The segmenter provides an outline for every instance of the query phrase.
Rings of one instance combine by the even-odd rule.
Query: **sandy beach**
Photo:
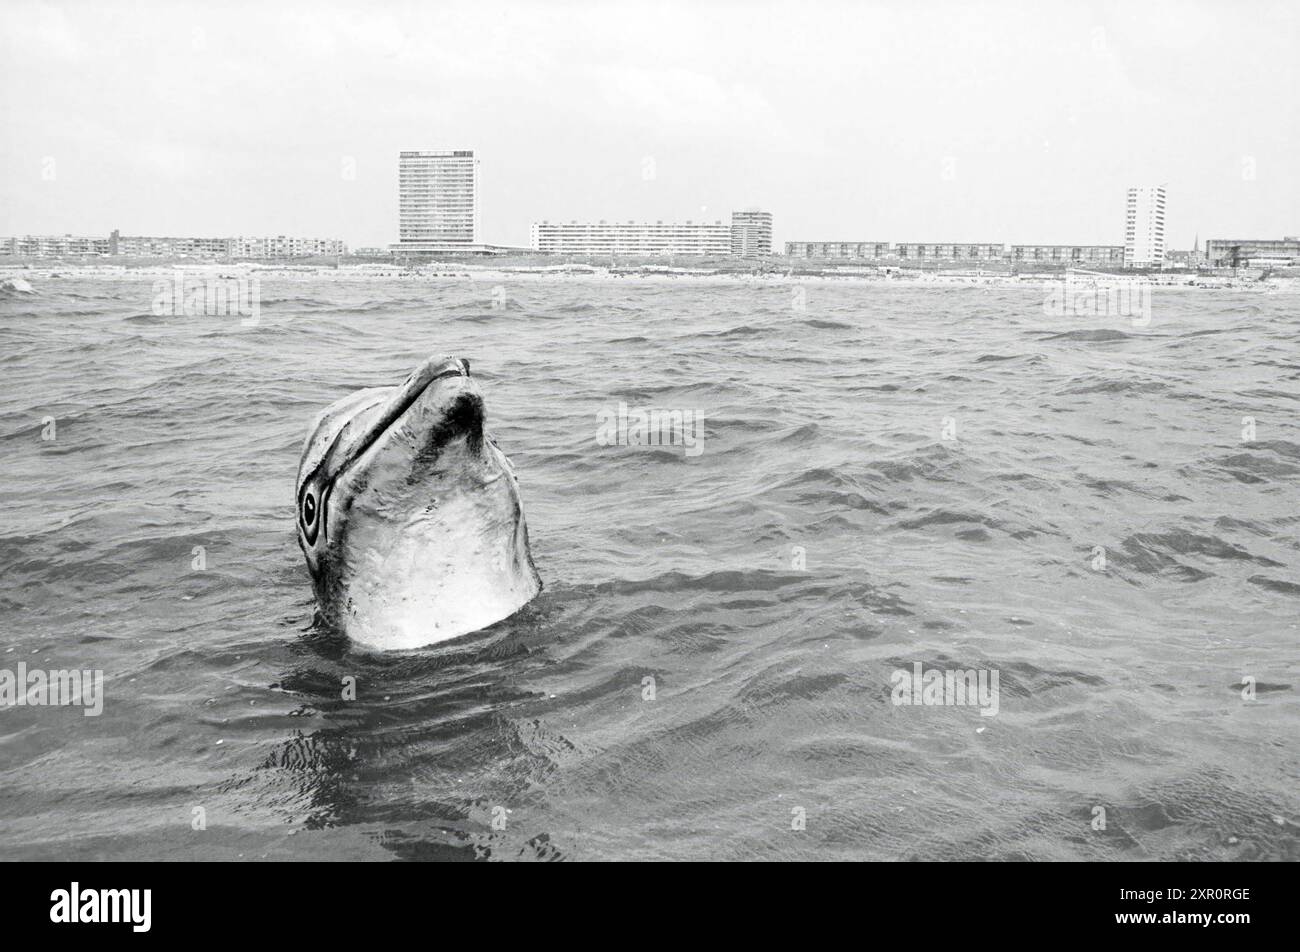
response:
[[[885,265],[880,267],[811,267],[802,263],[779,270],[746,271],[654,265],[602,266],[563,264],[540,266],[506,266],[459,262],[435,262],[408,268],[396,265],[364,264],[331,267],[316,265],[199,262],[187,260],[172,263],[128,264],[0,264],[0,279],[23,278],[39,290],[40,283],[65,279],[92,279],[109,280],[174,279],[178,273],[191,280],[256,278],[283,281],[469,282],[491,284],[515,282],[632,282],[770,286],[851,282],[891,286],[981,287],[1046,289],[1066,283],[1079,287],[1169,287],[1293,294],[1300,291],[1300,276],[1270,274],[1225,276],[1178,272],[1152,273],[1103,273],[1082,270],[1026,273],[972,270],[929,271]]]

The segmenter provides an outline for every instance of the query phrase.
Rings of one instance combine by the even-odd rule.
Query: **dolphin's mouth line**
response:
[[[409,391],[395,404],[388,408],[347,456],[335,465],[334,459],[344,432],[341,428],[317,467],[303,483],[299,494],[298,505],[301,513],[303,495],[314,489],[319,508],[318,526],[310,541],[314,542],[316,536],[326,532],[327,501],[336,481],[382,437],[439,379],[461,376],[469,377],[468,361],[456,360],[456,366],[433,375],[423,385]]]
[[[331,483],[345,472],[379,440],[424,394],[438,380],[450,377],[469,376],[461,368],[447,370],[432,376],[423,386],[413,390],[381,416],[345,460],[341,461],[332,478]],[[331,452],[326,455],[325,461],[328,461],[334,450],[332,445]]]
[[[449,377],[468,376],[467,371],[457,368],[444,371],[433,376],[422,386],[408,393],[403,399],[380,418],[346,461],[340,467],[337,473],[341,473],[359,458],[413,406],[436,381]]]

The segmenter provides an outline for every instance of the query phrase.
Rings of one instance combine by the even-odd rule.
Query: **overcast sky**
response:
[[[733,208],[758,206],[774,212],[776,240],[972,241],[1122,244],[1125,188],[1134,184],[1167,184],[1171,245],[1190,248],[1193,237],[1273,237],[1300,233],[1300,2],[1200,2],[1030,2],[683,3],[401,3],[53,2],[3,1],[0,32],[0,234],[298,235],[342,238],[354,247],[396,241],[397,152],[404,149],[475,149],[480,158],[482,238],[493,243],[526,244],[532,219],[724,219]]]

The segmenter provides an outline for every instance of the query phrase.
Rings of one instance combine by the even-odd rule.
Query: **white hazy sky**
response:
[[[1167,184],[1171,244],[1189,248],[1193,238],[1300,234],[1300,3],[1259,0],[950,2],[646,3],[334,2],[4,2],[0,12],[0,234],[294,235],[340,237],[353,246],[395,241],[397,154],[402,149],[474,148],[480,157],[482,238],[493,243],[527,244],[529,221],[540,219],[714,219],[753,205],[774,212],[776,239],[1122,244],[1124,190],[1131,184]]]

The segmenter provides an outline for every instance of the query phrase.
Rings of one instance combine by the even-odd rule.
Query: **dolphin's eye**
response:
[[[324,496],[328,494],[328,486],[322,495],[318,496],[314,483],[312,487],[304,489],[302,496],[300,517],[303,536],[307,544],[314,546],[323,528],[324,516],[323,508]]]

